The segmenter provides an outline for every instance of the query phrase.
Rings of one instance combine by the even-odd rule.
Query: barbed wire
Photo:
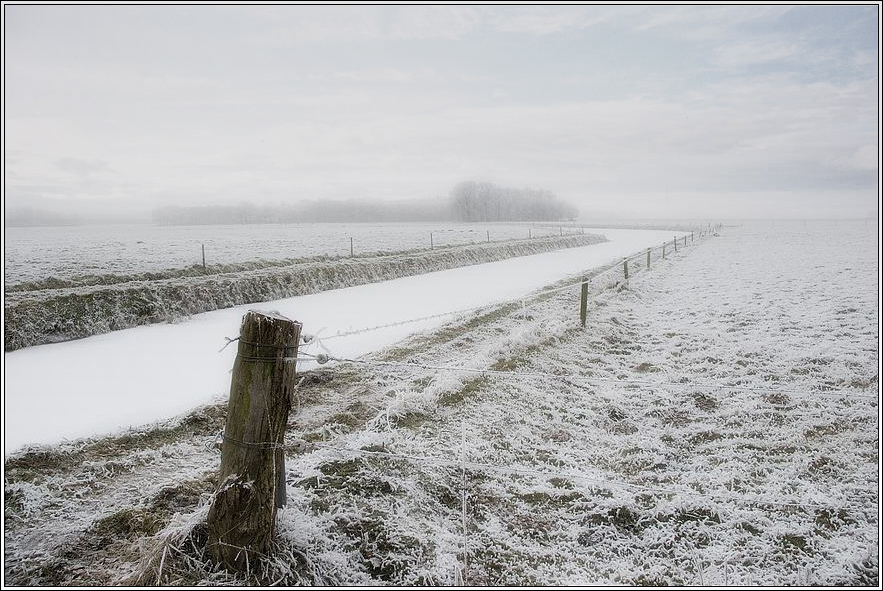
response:
[[[730,491],[700,491],[680,486],[676,488],[635,483],[565,470],[557,471],[466,460],[465,434],[460,452],[457,459],[333,446],[322,446],[321,451],[405,460],[431,466],[457,468],[461,471],[462,501],[464,573],[468,573],[468,535],[466,506],[467,492],[466,470],[543,478],[564,478],[587,483],[601,487],[676,497],[689,497],[710,500],[724,500],[739,504],[811,510],[842,509],[868,511],[870,506],[848,502],[813,503],[735,494]],[[878,395],[870,395],[852,391],[796,390],[790,388],[736,385],[607,378],[574,374],[533,371],[514,371],[351,358],[335,356],[329,352],[315,355],[302,353],[307,359],[322,364],[331,361],[397,369],[443,371],[456,371],[516,378],[555,380],[574,380],[595,385],[608,384],[640,386],[650,388],[682,388],[692,390],[725,390],[814,396],[866,398],[876,400]],[[420,317],[336,334],[323,339],[328,340],[421,321],[482,310],[500,304],[496,303]],[[575,282],[534,293],[520,300],[524,308],[524,299],[534,299],[576,287],[612,271],[627,261],[650,255],[657,247],[623,259],[592,275]],[[220,435],[221,439],[243,447],[303,452],[305,447],[266,443],[247,443]],[[852,488],[838,491],[843,495],[851,493],[875,493],[868,489]]]
[[[639,253],[631,255],[588,275],[584,279],[553,288],[546,289],[531,293],[523,297],[512,299],[506,299],[481,305],[438,313],[424,316],[341,332],[322,338],[326,341],[375,331],[438,318],[471,313],[501,305],[521,301],[531,300],[579,286],[617,269],[622,265],[623,261],[632,260],[646,255],[647,249]],[[662,249],[662,244],[648,249],[652,251]],[[535,304],[522,305],[523,308],[530,307]]]
[[[418,322],[449,316],[469,313],[493,306],[495,304],[486,304],[486,305],[445,312],[404,320],[351,330],[325,337],[320,340],[324,341],[371,332],[382,329],[395,327]]]
[[[496,370],[488,368],[474,368],[459,366],[437,365],[409,362],[395,362],[336,356],[324,345],[323,341],[446,316],[473,312],[499,305],[500,302],[424,316],[340,333],[320,339],[313,335],[304,335],[305,343],[315,342],[324,349],[327,353],[311,354],[301,350],[299,359],[285,358],[286,361],[314,361],[321,365],[331,361],[335,362],[387,367],[394,369],[415,369],[437,371],[455,371],[515,378],[562,380],[575,380],[594,385],[621,384],[651,388],[672,388],[702,390],[730,390],[757,393],[784,394],[807,397],[850,397],[876,400],[878,396],[843,390],[797,390],[789,388],[734,384],[654,381],[623,378],[606,378],[577,374]],[[522,310],[542,303],[525,304],[525,299],[533,299],[582,285],[619,267],[628,257],[596,272],[590,278],[534,293],[522,299],[507,302],[520,302]],[[228,338],[224,347],[236,340]],[[643,257],[646,251],[632,257]],[[662,247],[649,247],[650,252]]]

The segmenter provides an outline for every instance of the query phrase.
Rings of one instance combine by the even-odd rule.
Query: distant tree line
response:
[[[280,223],[353,222],[416,222],[449,221],[487,222],[500,221],[558,221],[576,218],[578,211],[575,207],[558,199],[553,192],[531,189],[515,189],[502,187],[486,182],[468,181],[454,187],[448,200],[434,200],[380,201],[355,199],[343,200],[304,201],[292,204],[265,205],[245,204],[222,206],[171,206],[154,209],[153,222],[162,225],[214,225]]]
[[[451,191],[451,206],[454,219],[461,221],[555,221],[575,219],[578,214],[577,208],[559,199],[550,191],[527,188],[517,189],[498,186],[488,182],[467,181],[457,184]]]

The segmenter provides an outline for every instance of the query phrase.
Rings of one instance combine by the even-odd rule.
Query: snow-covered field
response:
[[[433,223],[351,224],[281,224],[202,226],[108,225],[92,226],[5,228],[5,282],[9,284],[50,278],[69,279],[85,275],[130,275],[146,272],[155,272],[201,264],[204,244],[207,264],[247,263],[257,260],[276,260],[310,258],[318,256],[349,256],[351,237],[355,254],[430,248],[430,240],[436,246],[444,246],[485,242],[489,238],[494,241],[528,237],[528,224],[473,224]],[[559,227],[533,227],[530,233],[533,237],[559,235]],[[562,228],[564,232],[579,232],[578,228]]]
[[[287,433],[288,506],[280,512],[275,560],[261,560],[247,578],[235,578],[211,566],[205,553],[205,516],[219,457],[205,446],[223,424],[223,405],[210,405],[157,428],[15,456],[6,460],[6,581],[19,584],[371,584],[568,585],[878,585],[879,542],[879,333],[877,228],[861,224],[778,224],[735,226],[653,262],[649,271],[636,259],[628,286],[617,271],[593,278],[587,328],[578,327],[576,287],[517,304],[503,304],[441,326],[430,320],[405,341],[406,326],[330,340],[306,349],[350,357],[392,343],[356,363],[338,363],[307,373]],[[484,272],[437,294],[453,307],[468,306]],[[507,298],[597,265],[582,260],[584,267],[552,269],[532,286],[500,286]],[[278,309],[326,329],[320,338],[362,323],[346,315],[333,323],[300,315],[305,297],[295,310]],[[183,347],[189,357],[236,329],[232,317],[210,330],[211,339]],[[399,308],[388,316],[393,320],[413,311]],[[537,274],[554,264],[546,257]]]
[[[675,236],[672,232],[593,229],[608,236],[610,242],[388,281],[194,315],[179,323],[138,327],[65,343],[52,344],[5,353],[6,415],[17,419],[7,423],[4,435],[7,453],[29,443],[54,443],[66,439],[106,433],[118,428],[139,425],[173,416],[226,393],[229,386],[229,372],[236,352],[234,347],[218,352],[226,336],[237,336],[241,317],[247,309],[277,310],[304,323],[305,331],[327,336],[344,331],[481,306],[523,295],[546,284],[586,268],[598,266]],[[443,317],[338,339],[337,346],[344,355],[359,355],[384,347],[415,331],[437,326],[450,318]]]

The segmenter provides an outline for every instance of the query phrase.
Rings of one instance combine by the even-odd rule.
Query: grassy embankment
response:
[[[268,301],[385,280],[598,243],[606,239],[594,234],[466,245],[346,258],[267,262],[233,265],[210,266],[203,272],[202,267],[130,276],[94,276],[71,280],[51,280],[12,287],[5,297],[5,350],[10,351],[29,346],[70,340],[146,324],[174,321],[194,314],[245,304]]]

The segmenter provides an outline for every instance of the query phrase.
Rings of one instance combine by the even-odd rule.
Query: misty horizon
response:
[[[100,217],[92,216],[65,215],[44,210],[20,209],[7,210],[4,227],[10,228],[84,226],[97,225],[164,225],[155,219],[155,210],[141,215]],[[685,222],[708,223],[710,219],[719,222],[792,222],[858,221],[876,219],[879,214],[875,211],[870,211],[864,216],[822,217],[690,217],[673,216],[639,217],[619,216],[603,212],[593,214],[581,215],[572,221],[562,221],[562,225],[582,225],[587,226],[592,223],[665,222]],[[356,224],[397,223],[393,220],[364,220],[343,218],[335,221],[301,221],[233,222],[221,224],[202,222],[194,225],[262,225],[328,224],[347,223]],[[451,220],[437,219],[427,220],[404,220],[403,223],[413,223],[430,224],[434,222],[450,222]],[[529,224],[533,221],[501,221],[499,222],[485,222],[492,224]],[[259,205],[247,204],[257,208],[276,208],[278,204]],[[243,204],[217,207],[234,209]],[[216,206],[207,205],[198,207],[212,208]]]

